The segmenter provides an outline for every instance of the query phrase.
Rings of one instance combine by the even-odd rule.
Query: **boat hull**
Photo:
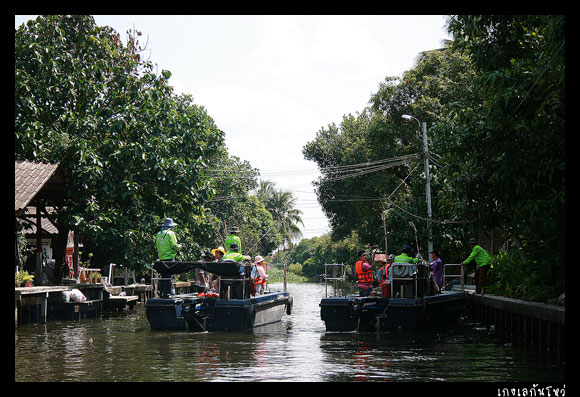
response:
[[[397,328],[416,329],[446,325],[457,321],[463,310],[465,302],[465,296],[463,292],[447,292],[440,294],[415,299],[411,298],[392,298],[351,296],[335,298],[323,298],[320,304],[321,310],[321,318],[325,323],[327,331],[374,331],[379,330],[384,331]]]
[[[152,330],[220,331],[242,330],[280,321],[284,313],[289,313],[292,302],[291,296],[286,292],[273,292],[247,299],[224,299],[203,297],[198,297],[194,294],[180,296],[172,298],[153,298],[148,300],[146,306],[146,315]]]

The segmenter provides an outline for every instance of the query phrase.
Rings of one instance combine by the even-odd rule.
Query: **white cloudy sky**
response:
[[[445,15],[383,15],[379,16],[319,15],[200,16],[190,15],[95,15],[96,24],[110,26],[119,32],[125,42],[127,29],[134,27],[143,33],[141,40],[151,51],[145,54],[161,70],[169,70],[172,74],[170,81],[177,93],[190,93],[197,104],[203,105],[225,135],[229,153],[249,162],[261,172],[262,178],[273,181],[278,188],[292,191],[297,198],[297,208],[303,212],[303,238],[318,236],[330,231],[327,220],[317,202],[312,183],[319,175],[315,163],[303,159],[302,146],[315,138],[316,132],[332,123],[339,124],[344,115],[360,112],[367,104],[371,94],[377,91],[379,83],[389,76],[397,76],[413,67],[414,60],[421,51],[439,48],[443,40],[450,38],[444,29]],[[15,16],[15,27],[36,15]]]

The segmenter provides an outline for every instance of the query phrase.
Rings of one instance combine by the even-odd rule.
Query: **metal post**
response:
[[[382,216],[384,232],[385,244],[385,255],[388,255],[387,237],[386,224],[386,214],[388,210],[386,210],[382,212]]]
[[[424,158],[426,181],[426,192],[428,219],[427,223],[428,231],[428,251],[427,256],[433,250],[432,227],[432,216],[431,201],[430,180],[429,165],[428,150],[427,131],[426,122],[422,122],[423,143],[424,149]]]

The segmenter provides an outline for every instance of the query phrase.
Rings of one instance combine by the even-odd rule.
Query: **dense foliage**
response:
[[[169,81],[171,74],[167,69],[157,73],[153,64],[142,57],[141,32],[128,30],[126,44],[122,43],[120,35],[109,27],[98,27],[91,16],[42,16],[20,26],[15,33],[15,159],[60,164],[67,176],[67,201],[46,203],[57,210],[50,218],[60,231],[55,246],[55,259],[62,264],[68,229],[81,234],[85,253],[94,253],[93,262],[100,266],[112,262],[141,270],[156,258],[153,236],[166,216],[171,217],[179,225],[175,228],[181,248],[178,257],[185,259],[198,259],[202,251],[221,245],[229,226],[239,226],[244,247],[253,247],[251,254],[267,254],[279,246],[284,238],[273,228],[274,218],[257,196],[249,193],[257,186],[258,172],[247,163],[228,155],[225,143],[225,133],[218,128],[202,106],[195,104],[189,95],[175,95]]]
[[[467,257],[467,239],[498,229],[504,231],[505,249],[497,256],[492,281],[497,290],[508,291],[508,295],[546,301],[564,291],[565,121],[564,87],[565,79],[565,33],[563,16],[452,16],[447,27],[455,40],[444,48],[421,54],[415,67],[399,77],[387,77],[371,97],[369,106],[355,116],[345,116],[340,126],[332,125],[319,131],[315,140],[304,145],[304,158],[317,162],[323,176],[317,183],[318,198],[333,227],[333,236],[336,240],[356,231],[365,245],[382,246],[382,213],[386,214],[385,221],[390,252],[396,252],[404,244],[414,245],[410,220],[418,225],[420,244],[427,245],[425,183],[422,163],[426,153],[422,152],[418,121],[427,122],[432,195],[434,244],[448,263],[458,263]],[[403,114],[413,115],[417,120],[401,120]],[[418,157],[404,157],[417,153]]]

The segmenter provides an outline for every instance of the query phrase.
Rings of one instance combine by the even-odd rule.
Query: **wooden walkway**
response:
[[[127,307],[131,310],[138,301],[146,301],[151,295],[153,289],[151,285],[139,284],[124,286],[105,286],[101,284],[80,283],[71,285],[51,286],[40,286],[15,288],[15,323],[17,327],[19,323],[44,323],[52,318],[65,319],[77,319],[94,315],[98,317],[103,311],[122,311]],[[62,292],[73,290],[78,288],[88,300],[81,302],[62,302]],[[120,295],[123,291],[126,295]]]
[[[505,297],[493,295],[479,295],[471,293],[467,295],[469,318],[488,326],[493,326],[495,333],[513,345],[530,346],[539,351],[545,353],[550,352],[555,354],[559,363],[565,362],[566,343],[565,338],[565,307],[561,306],[531,302]]]

